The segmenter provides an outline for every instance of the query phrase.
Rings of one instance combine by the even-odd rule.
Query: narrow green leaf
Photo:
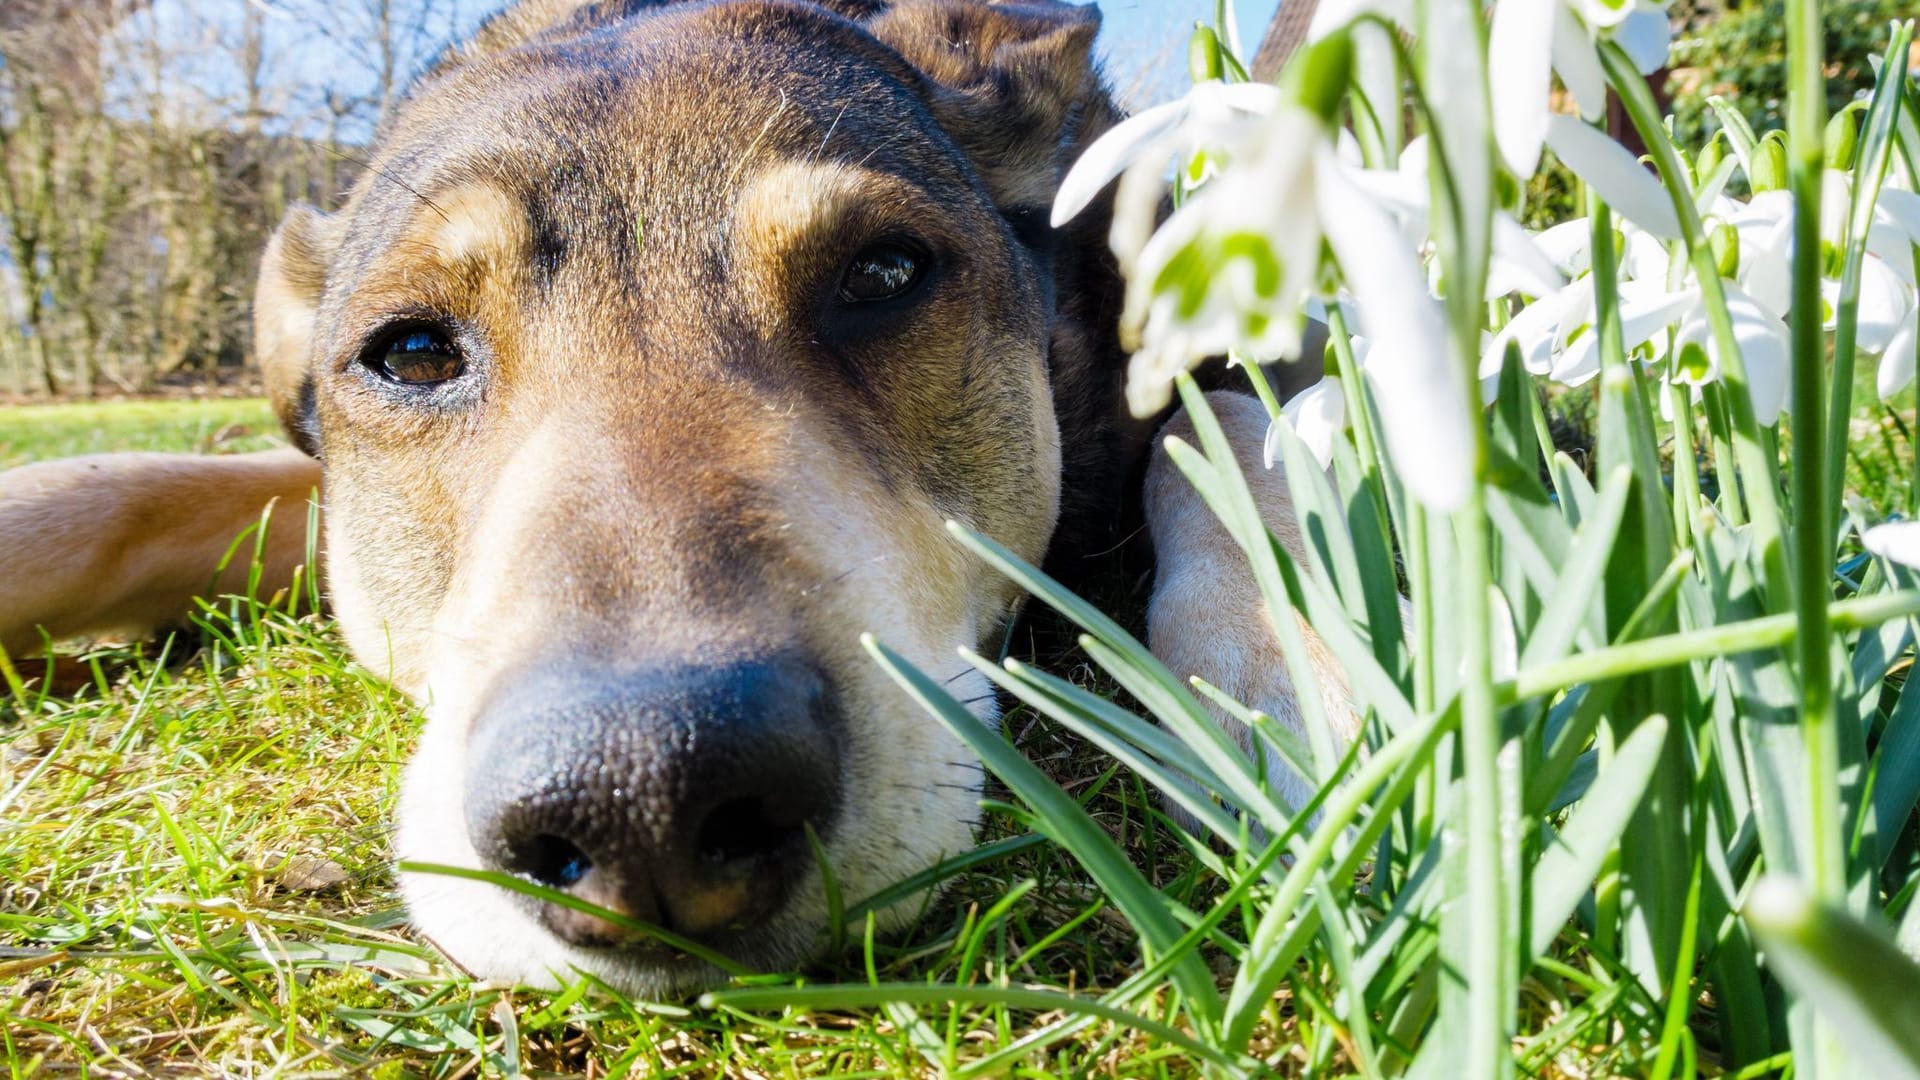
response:
[[[1768,963],[1801,1000],[1810,1002],[1818,1015],[1845,1036],[1848,1049],[1876,1080],[1920,1079],[1920,966],[1900,952],[1888,932],[1838,910],[1817,904],[1797,881],[1772,874],[1757,886],[1743,913],[1766,952]]]
[[[1544,594],[1547,602],[1526,638],[1521,664],[1531,667],[1559,659],[1571,649],[1584,626],[1590,633],[1595,626],[1604,626],[1604,610],[1595,602],[1606,579],[1604,570],[1624,516],[1632,490],[1631,473],[1625,466],[1617,466],[1607,477],[1599,503],[1572,538],[1555,585]]]
[[[1174,914],[1175,902],[1148,884],[1117,844],[1053,781],[951,696],[943,687],[869,634],[862,637],[863,646],[904,690],[973,749],[991,771],[1034,811],[1037,823],[1082,864],[1141,935],[1150,956],[1166,955],[1182,935],[1180,921]],[[1171,973],[1195,1017],[1209,1024],[1220,1016],[1221,1000],[1201,955],[1191,949]]]
[[[1532,872],[1529,915],[1528,962],[1546,952],[1599,872],[1600,866],[1634,814],[1659,761],[1667,730],[1666,718],[1655,715],[1644,720],[1622,744],[1587,798],[1575,808],[1565,825],[1540,854]]]

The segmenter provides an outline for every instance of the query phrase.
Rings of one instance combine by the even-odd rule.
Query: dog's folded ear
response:
[[[312,374],[309,370],[317,312],[324,289],[328,264],[339,241],[339,220],[305,204],[297,204],[290,209],[264,250],[256,286],[253,312],[254,348],[274,410],[291,439],[306,453],[318,457],[317,435],[312,413]]]
[[[998,204],[1005,210],[1050,206],[1062,172],[1083,144],[1114,123],[1114,114],[1094,66],[1092,48],[1101,21],[1097,7],[1045,0],[988,3],[981,0],[907,0],[866,21],[867,30],[920,70],[931,84],[929,106],[944,128],[969,156]]]

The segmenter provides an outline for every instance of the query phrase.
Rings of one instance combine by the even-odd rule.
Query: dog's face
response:
[[[613,16],[592,10],[545,32],[528,29],[578,5],[552,0],[512,14],[490,49],[428,80],[385,133],[369,174],[337,216],[296,211],[268,251],[256,315],[265,359],[303,370],[293,400],[325,465],[330,596],[351,647],[425,705],[429,722],[404,784],[397,845],[400,858],[508,871],[673,930],[751,966],[773,969],[803,960],[824,940],[827,904],[811,833],[849,903],[969,846],[979,777],[968,751],[899,692],[858,646],[869,630],[989,715],[989,687],[954,655],[1000,628],[1016,600],[1010,585],[952,544],[941,523],[958,518],[1037,561],[1059,515],[1061,462],[1048,359],[1056,325],[1050,247],[1015,226],[1043,212],[1095,82],[1088,69],[1089,10],[950,2],[844,3],[846,14],[786,3],[701,4]],[[595,918],[454,877],[410,874],[404,886],[416,925],[474,973],[542,981],[578,968],[644,994],[680,993],[716,972]]]

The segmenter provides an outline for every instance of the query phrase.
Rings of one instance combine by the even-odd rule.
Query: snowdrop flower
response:
[[[1282,407],[1281,416],[1270,425],[1263,447],[1264,466],[1272,470],[1279,454],[1281,425],[1289,427],[1308,449],[1323,469],[1332,466],[1334,441],[1341,437],[1346,424],[1346,407],[1343,388],[1337,376],[1325,375],[1322,379],[1293,396]],[[1355,338],[1356,357],[1360,353],[1363,339]]]
[[[1862,545],[1872,554],[1907,567],[1920,569],[1920,520],[1884,523],[1870,527],[1862,534]]]
[[[1696,386],[1719,379],[1722,369],[1719,347],[1712,338],[1703,293],[1688,261],[1670,259],[1667,247],[1629,221],[1621,226],[1625,240],[1618,293],[1623,349],[1657,359],[1670,354],[1664,332],[1675,330],[1671,350],[1686,362],[1675,365],[1674,382]],[[1540,243],[1566,268],[1582,272],[1571,284],[1522,308],[1507,325],[1489,339],[1479,362],[1484,396],[1495,386],[1509,345],[1517,346],[1525,370],[1570,385],[1582,384],[1600,371],[1594,285],[1588,265],[1589,221],[1580,218],[1543,232]],[[1773,290],[1773,276],[1787,265],[1777,222],[1769,218],[1744,219],[1733,213],[1757,239],[1738,242],[1738,265],[1722,283],[1735,338],[1740,343],[1756,417],[1764,424],[1775,424],[1787,398],[1789,374],[1784,287],[1777,303],[1757,292]]]
[[[1643,75],[1651,74],[1665,64],[1670,41],[1670,26],[1663,7],[1643,0],[1498,0],[1489,32],[1489,55],[1499,61],[1490,67],[1489,82],[1496,143],[1509,169],[1520,178],[1531,177],[1537,166],[1542,144],[1548,142],[1550,71],[1558,71],[1586,121],[1598,121],[1605,111],[1606,85],[1597,45],[1603,37],[1620,44]]]
[[[1299,356],[1302,308],[1319,281],[1323,245],[1330,249],[1361,309],[1394,313],[1373,334],[1375,358],[1368,368],[1382,410],[1388,451],[1416,497],[1435,510],[1452,510],[1464,502],[1472,481],[1472,412],[1439,304],[1427,291],[1425,271],[1390,211],[1368,196],[1338,154],[1328,121],[1300,104],[1282,102],[1214,178],[1190,196],[1139,250],[1130,271],[1121,328],[1134,354],[1129,365],[1126,396],[1135,415],[1152,415],[1170,402],[1172,376],[1207,357],[1238,351],[1254,361]],[[1074,168],[1104,179],[1120,160],[1132,159],[1128,174],[1161,177],[1161,159],[1109,152],[1096,144]],[[1063,222],[1085,204],[1096,182],[1070,174],[1053,219]]]
[[[1318,116],[1291,105],[1274,115],[1256,150],[1194,194],[1140,248],[1128,278],[1122,326],[1127,345],[1134,348],[1127,381],[1127,402],[1136,416],[1151,416],[1169,403],[1173,377],[1204,358],[1236,351],[1261,361],[1300,354],[1301,308],[1317,280],[1323,234],[1315,210],[1319,159],[1326,155],[1329,142]]]
[[[1431,241],[1430,151],[1426,134],[1408,141],[1394,170],[1359,168],[1358,151],[1345,141],[1341,145],[1343,159],[1350,163],[1347,176],[1377,202],[1394,213],[1401,225],[1404,239],[1415,249],[1425,250]],[[1489,300],[1517,291],[1540,296],[1566,284],[1549,252],[1510,215],[1498,210],[1492,212],[1492,245],[1486,294]]]
[[[1115,126],[1086,149],[1063,179],[1056,196],[1050,223],[1056,229],[1079,214],[1113,179],[1124,174],[1134,178],[1117,193],[1113,225],[1114,248],[1127,270],[1152,231],[1165,173],[1170,166],[1182,169],[1189,187],[1196,187],[1216,174],[1223,158],[1243,143],[1281,103],[1282,93],[1275,85],[1257,82],[1232,84],[1207,79],[1194,85],[1181,99],[1144,110]]]
[[[1791,344],[1788,324],[1731,283],[1723,283],[1732,330],[1745,366],[1755,417],[1763,425],[1770,426],[1776,423],[1789,398],[1791,366]],[[1723,360],[1718,343],[1711,331],[1704,305],[1697,305],[1687,315],[1675,336],[1673,351],[1678,362],[1674,382],[1687,385],[1700,385],[1720,379]]]
[[[1498,0],[1492,15],[1488,44],[1488,81],[1495,142],[1510,171],[1525,180],[1536,171],[1542,144],[1549,144],[1551,73],[1557,71],[1588,122],[1598,121],[1604,113],[1607,89],[1598,44],[1604,38],[1620,45],[1643,74],[1651,74],[1665,64],[1670,44],[1670,27],[1663,6],[1644,0]],[[1377,16],[1410,28],[1414,25],[1412,0],[1322,0],[1309,27],[1308,39],[1314,42],[1366,15]]]
[[[1914,379],[1916,320],[1920,315],[1913,251],[1920,242],[1920,196],[1895,188],[1882,188],[1869,221],[1862,264],[1856,326],[1856,349],[1881,360],[1876,385],[1883,399],[1901,390]],[[1788,192],[1777,190],[1758,193],[1743,207],[1732,203],[1725,220],[1735,230],[1739,252],[1737,279],[1755,301],[1785,319],[1789,303],[1793,205]],[[1852,178],[1845,173],[1828,169],[1823,180],[1820,232],[1824,244],[1838,247],[1849,210]],[[1822,282],[1825,328],[1831,332],[1837,324],[1840,282],[1829,277]]]

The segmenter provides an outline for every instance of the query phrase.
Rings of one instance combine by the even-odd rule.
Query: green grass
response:
[[[38,460],[117,451],[148,451],[243,452],[285,444],[278,422],[264,399],[221,399],[208,401],[152,401],[0,407],[0,468],[8,468]]]
[[[107,1073],[303,1073],[375,1070],[377,1075],[558,1074],[631,1070],[640,1075],[931,1075],[987,1056],[1064,1018],[998,1004],[936,1003],[886,1009],[707,1011],[682,1003],[637,1003],[586,985],[561,996],[470,983],[406,930],[385,840],[399,777],[419,724],[412,707],[352,661],[324,616],[230,601],[164,642],[86,653],[94,684],[73,696],[13,695],[0,728],[0,1038],[13,1076]],[[909,934],[869,942],[856,924],[846,953],[804,974],[809,982],[908,982],[1087,989],[1115,985],[1139,966],[1134,936],[1073,861],[1044,845],[1030,845],[959,875]],[[9,465],[71,453],[123,449],[252,449],[271,440],[270,416],[258,401],[0,409],[0,460]],[[1014,711],[1007,726],[1020,748],[1092,810],[1157,884],[1184,898],[1215,888],[1159,824],[1143,787],[1029,712]],[[1025,1068],[1062,1075],[1186,1076],[1194,1063],[1130,1030],[1100,1021],[1013,1059]],[[1025,825],[1005,809],[988,812],[983,844],[1027,836]],[[1298,1028],[1282,995],[1271,1010],[1275,1034]],[[1028,643],[1043,654],[1064,651],[1043,626]],[[252,429],[240,440],[212,437],[235,423]]]
[[[1022,843],[1030,827],[996,784],[980,840],[1015,850],[960,872],[908,934],[875,940],[852,925],[846,950],[809,970],[768,980],[774,1005],[747,1011],[633,1001],[584,983],[561,995],[469,982],[406,928],[386,847],[394,797],[419,722],[413,707],[352,661],[324,616],[230,599],[163,643],[99,647],[87,655],[93,684],[72,695],[11,694],[0,706],[0,1039],[11,1076],[174,1074],[374,1075],[933,1076],[980,1066],[1024,1076],[1195,1076],[1201,1067],[1185,1051],[1105,1020],[1073,1026],[1071,1014],[965,997],[1114,988],[1141,967],[1136,934],[1076,862],[1050,845]],[[1516,1056],[1535,1075],[1641,1075],[1661,1040],[1654,1001],[1572,926],[1524,984]],[[1220,897],[1222,879],[1182,846],[1141,781],[1028,709],[1012,709],[1006,727],[1013,744],[1090,813],[1155,887],[1198,912]],[[257,401],[0,409],[0,444],[7,463],[107,448],[247,450],[272,440],[267,410]],[[1335,970],[1318,951],[1293,966],[1263,1011],[1248,1049],[1283,1075],[1347,1075],[1352,1052]],[[1103,696],[1116,693],[1055,623],[1026,626],[1015,651]],[[852,1007],[812,998],[812,986],[871,982],[948,987],[910,1006]],[[1912,473],[1910,445],[1896,429],[1878,449],[1860,444],[1885,505],[1903,505]],[[1138,592],[1117,583],[1101,606],[1138,615]],[[1180,1024],[1164,987],[1143,1002],[1152,1019]],[[1701,1046],[1718,1042],[1705,1002],[1691,1020]],[[1379,919],[1383,905],[1360,889],[1340,901]],[[1237,961],[1212,948],[1208,964],[1223,983]],[[210,437],[235,423],[253,430],[239,440]],[[1248,931],[1230,914],[1221,941]]]

